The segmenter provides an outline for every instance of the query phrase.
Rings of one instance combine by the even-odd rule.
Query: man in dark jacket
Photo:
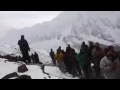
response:
[[[35,51],[34,57],[35,63],[39,63],[39,57],[37,53]]]
[[[34,54],[32,52],[31,59],[33,63],[35,63],[34,56]]]
[[[27,59],[28,63],[31,63],[30,57],[28,53],[29,50],[30,52],[30,49],[27,41],[25,40],[23,35],[22,34],[20,41],[19,39],[18,44],[20,48],[21,54],[22,52],[23,60],[26,64],[27,63],[26,61]]]
[[[52,60],[54,65],[56,65],[55,60],[54,59],[55,55],[52,49],[51,48],[50,56]]]
[[[80,52],[77,56],[77,60],[80,66],[83,71],[86,78],[89,79],[89,74],[90,76],[89,71],[89,64],[88,53],[83,46],[80,50]]]
[[[82,75],[80,67],[76,59],[76,55],[78,54],[76,54],[74,49],[72,49],[70,62],[71,62],[71,72],[73,75],[74,77],[76,75],[76,71],[80,74],[78,75]]]
[[[60,47],[56,50],[59,50],[61,53],[62,49],[61,51],[61,46],[58,46]]]
[[[95,47],[93,44],[93,42],[89,42],[88,54],[91,58],[92,56],[92,51]]]
[[[63,55],[63,61],[67,71],[68,71],[68,67],[67,58],[67,53],[63,50],[61,51]]]
[[[65,52],[63,56],[64,63],[66,67],[68,73],[69,71],[70,73],[70,70],[69,65],[70,67],[69,62],[69,58],[68,60],[69,53],[67,52]]]
[[[83,49],[87,51],[88,50],[88,46],[84,43],[86,42],[82,42],[81,48],[85,48]]]
[[[95,46],[94,47],[93,42],[89,42],[88,55],[89,61],[88,65],[89,63],[89,70],[92,71],[91,66],[92,61],[93,62],[92,54],[92,50],[93,50]]]
[[[66,52],[70,53],[71,52],[71,48],[69,44],[68,45],[67,49],[66,47]]]
[[[105,55],[103,49],[101,48],[99,43],[95,43],[95,47],[92,51],[92,54],[94,66],[96,76],[100,76],[100,62],[101,60],[104,56]]]

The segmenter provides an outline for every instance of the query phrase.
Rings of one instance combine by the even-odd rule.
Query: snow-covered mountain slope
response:
[[[7,43],[5,44],[0,44],[0,55],[6,55],[19,56],[19,55],[22,56],[18,46],[11,45]],[[49,55],[49,52],[47,50],[37,49],[31,48],[31,51],[29,53],[30,56],[31,54],[37,52],[38,53],[40,62],[47,64],[47,63],[51,63],[52,61]]]
[[[72,77],[72,76],[68,74],[64,74],[57,68],[59,67],[45,66],[45,72],[49,74],[50,75],[48,75],[44,73],[43,72],[41,68],[41,67],[33,65],[31,66],[32,65],[27,65],[28,70],[29,69],[27,72],[20,74],[22,73],[18,73],[17,71],[17,67],[18,69],[19,64],[11,62],[6,62],[5,64],[4,60],[6,59],[1,59],[0,57],[0,79],[6,75],[11,73],[16,72],[20,75],[24,75],[22,74],[27,75],[30,75],[32,79],[64,79],[62,78],[67,79],[79,79],[77,77],[73,78]]]
[[[113,44],[116,45],[120,45],[119,34],[120,36],[120,12],[118,11],[65,11],[60,14],[55,18],[51,21],[42,23],[43,24],[37,24],[32,27],[25,28],[18,30],[11,30],[4,39],[0,40],[2,44],[2,42],[6,42],[14,44],[17,44],[17,42],[20,38],[21,34],[24,34],[29,43],[30,43],[31,47],[46,49],[55,48],[61,45],[64,48],[68,43],[72,45],[73,47],[80,48],[80,45],[82,41],[85,41],[87,43],[88,41],[92,41],[101,43],[102,44],[109,45]]]

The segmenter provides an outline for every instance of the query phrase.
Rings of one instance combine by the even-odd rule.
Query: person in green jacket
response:
[[[84,74],[87,79],[89,78],[89,67],[87,63],[88,61],[87,52],[83,49],[85,48],[81,48],[80,52],[76,57],[76,59],[78,63],[83,71]]]

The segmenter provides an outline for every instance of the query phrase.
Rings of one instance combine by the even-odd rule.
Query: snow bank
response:
[[[16,72],[17,70],[18,65],[11,62],[6,62],[5,64],[4,60],[5,62],[5,59],[1,59],[0,57],[0,78],[1,78],[10,73]]]
[[[38,53],[40,62],[47,64],[47,63],[51,63],[52,62],[51,58],[49,54],[50,53],[45,50],[35,49],[31,51],[30,54],[36,52]]]
[[[56,67],[45,66],[45,72],[49,73],[50,75],[63,78],[68,79],[73,79],[72,77],[73,76],[68,74],[64,74],[58,69],[60,68]],[[75,78],[74,79],[79,79],[77,77]]]
[[[27,67],[29,70],[27,72],[23,73],[18,73],[17,70],[17,69],[19,65],[18,63],[8,62],[5,63],[5,59],[1,59],[0,57],[0,78],[1,78],[8,74],[15,72],[17,72],[19,75],[29,75],[33,78],[31,79],[64,79],[62,78],[69,79],[75,79],[77,78],[72,78],[72,76],[68,75],[69,76],[64,75],[57,67],[48,66],[50,67],[46,66],[45,67],[45,72],[49,74],[50,75],[48,75],[44,73],[43,72],[41,68],[41,67],[34,65],[27,65]]]
[[[14,46],[9,44],[3,44],[5,45],[0,45],[0,55],[6,55],[19,56],[19,55],[22,56],[18,46]],[[51,63],[52,61],[49,55],[49,52],[47,50],[35,49],[37,48],[33,49],[35,48],[31,48],[31,51],[29,53],[30,56],[31,54],[37,52],[40,60],[40,62],[44,63],[48,64],[46,63]]]

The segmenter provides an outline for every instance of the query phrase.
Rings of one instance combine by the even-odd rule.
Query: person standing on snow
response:
[[[66,68],[66,52],[63,50],[61,50],[61,52],[63,55],[63,61]]]
[[[21,38],[18,42],[19,47],[22,54],[23,60],[23,62],[27,63],[26,61],[27,59],[28,63],[31,63],[30,57],[28,51],[30,51],[30,49],[28,43],[24,38],[24,35],[21,35]]]
[[[52,49],[51,48],[50,56],[52,60],[54,65],[56,65],[55,60],[54,59],[55,55]]]
[[[88,62],[89,66],[89,70],[92,71],[91,66],[92,61],[93,63],[92,51],[93,50],[95,46],[94,47],[93,42],[89,42],[88,52],[89,64]]]
[[[104,52],[100,47],[99,43],[97,43],[96,42],[95,47],[92,51],[92,54],[94,66],[96,76],[100,76],[100,62],[101,60],[104,56]]]
[[[35,52],[34,57],[35,63],[39,63],[39,57],[37,53],[38,52]]]
[[[71,73],[71,61],[70,63],[72,49],[68,43],[68,47],[66,47],[66,57],[67,69],[68,72]]]
[[[113,52],[110,48],[106,48],[105,50],[105,54],[106,54],[102,59],[100,63],[100,67],[103,74],[106,80],[107,79],[120,79],[120,63],[118,58],[114,57],[114,53]]]
[[[70,69],[69,60],[68,58],[69,54],[68,52],[64,52],[63,56],[63,60],[67,71],[68,72],[70,73]]]
[[[76,59],[77,54],[76,53],[74,49],[72,49],[70,62],[71,64],[71,72],[74,78],[75,74],[76,76],[76,71],[80,74],[78,75],[82,75],[80,67]]]
[[[34,56],[34,54],[32,52],[31,59],[33,63],[35,63]]]
[[[87,79],[89,79],[89,67],[87,61],[88,63],[88,59],[86,51],[83,49],[86,49],[82,47],[80,50],[80,52],[77,56],[76,59],[78,63],[83,71],[86,78]]]
[[[64,73],[65,73],[65,66],[63,60],[63,55],[60,50],[57,50],[57,52],[55,56],[55,61],[57,61],[58,66],[60,70]]]

